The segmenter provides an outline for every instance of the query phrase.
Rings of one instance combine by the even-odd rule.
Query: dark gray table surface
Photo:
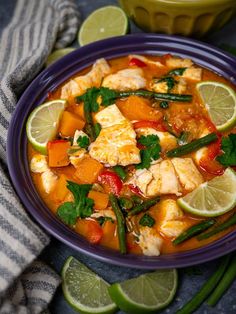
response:
[[[79,253],[53,238],[51,243],[43,252],[40,257],[44,261],[51,265],[52,268],[59,273],[66,258],[71,255],[77,258],[110,283],[118,282],[130,278],[134,277],[144,272],[140,270],[115,266],[95,260],[95,259]],[[182,307],[184,303],[194,295],[217,267],[219,260],[179,270],[179,283],[177,293],[175,299],[168,308],[160,312],[170,314],[175,313],[178,308]],[[234,283],[215,308],[211,308],[204,304],[200,308],[196,313],[200,314],[227,314],[236,313],[236,281]],[[209,43],[216,45],[223,43],[231,44],[236,46],[236,18],[221,30],[215,33],[209,35],[203,40]],[[77,0],[78,6],[83,20],[94,10],[105,5],[113,4],[118,5],[118,1],[114,0]],[[65,302],[60,286],[50,305],[50,310],[52,314],[70,314],[77,313]],[[0,0],[0,34],[5,25],[8,23],[13,14],[13,10],[16,0],[7,1],[5,0]],[[143,32],[131,22],[131,33]],[[77,42],[73,42],[73,46],[78,47]],[[119,311],[119,314],[124,313]]]

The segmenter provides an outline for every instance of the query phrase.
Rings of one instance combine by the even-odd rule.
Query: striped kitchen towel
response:
[[[53,48],[61,48],[71,43],[77,32],[80,20],[79,13],[73,0],[17,0],[15,9],[11,23],[3,30],[0,42],[0,313],[16,314],[21,313],[39,313],[47,307],[60,280],[58,276],[47,266],[34,260],[48,243],[50,239],[28,216],[15,193],[8,176],[6,154],[6,145],[7,131],[12,113],[22,92],[43,66],[47,57]]]

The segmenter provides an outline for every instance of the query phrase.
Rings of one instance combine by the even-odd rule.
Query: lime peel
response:
[[[198,187],[194,190],[183,197],[177,200],[178,205],[186,211],[199,216],[210,217],[215,217],[223,214],[233,209],[236,205],[236,174],[234,170],[230,168],[227,168],[222,176],[216,177],[209,181],[203,183]]]

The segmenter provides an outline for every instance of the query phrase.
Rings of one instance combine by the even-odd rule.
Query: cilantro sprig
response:
[[[139,224],[143,226],[146,226],[152,228],[155,223],[155,219],[151,216],[149,214],[145,213],[141,218],[139,221]]]
[[[59,206],[57,210],[57,214],[62,221],[69,225],[74,225],[76,222],[77,218],[83,218],[90,217],[93,212],[94,201],[91,199],[87,197],[87,195],[90,190],[92,186],[91,184],[82,184],[80,185],[76,183],[71,181],[67,181],[67,187],[72,193],[74,197],[74,202],[66,202]]]
[[[159,137],[156,135],[152,135],[154,134],[150,135],[144,136],[143,135],[138,139],[138,143],[146,147],[140,151],[141,159],[141,163],[140,163],[136,165],[136,169],[144,169],[144,168],[148,169],[150,166],[152,161],[154,160],[158,160],[160,157],[161,147],[159,141]]]
[[[88,147],[90,142],[88,136],[80,136],[76,139],[78,140],[76,141],[79,147],[80,146],[82,148],[88,149],[86,148]]]
[[[216,158],[222,165],[227,166],[236,166],[236,134],[232,134],[232,133],[225,137],[222,138],[221,149],[223,152],[224,153]]]

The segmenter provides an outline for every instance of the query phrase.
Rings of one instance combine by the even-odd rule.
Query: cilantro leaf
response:
[[[227,137],[223,137],[222,139],[221,148],[223,152],[224,153],[216,158],[222,165],[227,166],[236,166],[236,134],[232,134],[232,133]]]
[[[66,202],[64,203],[58,207],[57,212],[57,214],[61,220],[65,223],[69,225],[73,225],[76,223],[77,215],[74,204],[73,202]]]
[[[155,219],[148,214],[146,212],[141,218],[139,221],[139,224],[143,226],[147,226],[151,228],[155,223]]]
[[[169,71],[167,75],[174,76],[174,75],[178,76],[182,76],[185,71],[187,68],[186,67],[184,68],[178,68],[170,71],[170,73]]]
[[[58,210],[57,211],[58,216],[66,223],[70,225],[71,225],[75,224],[78,217],[83,218],[90,217],[93,212],[94,201],[91,199],[87,197],[87,195],[90,190],[92,186],[91,184],[82,184],[80,185],[76,183],[71,181],[67,181],[67,187],[72,193],[74,197],[74,202],[67,202],[59,206]]]
[[[89,145],[89,140],[88,136],[79,136],[77,139],[77,144],[82,148],[87,148]]]
[[[102,105],[104,106],[108,106],[113,104],[115,99],[119,96],[118,95],[117,92],[111,89],[105,87],[101,87],[99,92],[99,96],[101,96],[102,100]]]
[[[146,148],[141,150],[140,152],[141,158],[141,163],[140,163],[136,165],[136,169],[144,169],[144,168],[148,169],[150,166],[152,161],[154,160],[158,160],[160,157],[161,147],[159,141],[159,139],[157,135],[149,135],[147,136],[142,136],[138,139],[138,143],[143,144],[141,145],[146,146]]]

